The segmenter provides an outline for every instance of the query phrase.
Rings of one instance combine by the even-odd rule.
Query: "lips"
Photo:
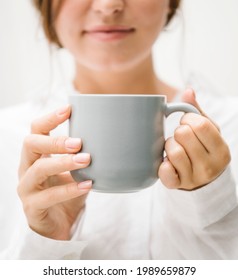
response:
[[[97,26],[90,28],[87,30],[85,31],[88,32],[129,32],[134,30],[134,28],[123,26],[106,26],[102,25],[104,26]]]
[[[83,33],[92,37],[95,39],[102,41],[110,41],[122,39],[135,32],[135,28],[124,26],[107,26],[103,25],[105,26],[95,26],[91,28],[86,29]]]

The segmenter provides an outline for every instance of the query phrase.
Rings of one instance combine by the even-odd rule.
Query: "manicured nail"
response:
[[[192,87],[188,87],[187,90],[189,92],[192,94],[194,99],[196,99],[196,95]]]
[[[81,146],[81,139],[77,138],[68,138],[65,142],[65,147],[68,149],[79,149]]]
[[[61,116],[67,113],[69,109],[70,105],[66,105],[62,107],[56,111],[56,114],[59,116]]]
[[[167,157],[166,156],[163,160],[163,162],[168,162],[169,161]]]
[[[83,164],[88,163],[90,159],[90,155],[86,153],[79,153],[74,156],[73,157],[73,161],[76,163]]]
[[[92,185],[92,181],[90,180],[82,182],[81,181],[78,185],[78,188],[81,190],[86,190],[91,189]]]

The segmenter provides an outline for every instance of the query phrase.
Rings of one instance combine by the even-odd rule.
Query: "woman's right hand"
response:
[[[19,168],[19,180],[18,193],[23,204],[24,211],[31,229],[40,234],[46,237],[59,240],[66,240],[70,239],[70,231],[72,226],[80,212],[84,208],[85,199],[92,186],[92,181],[76,183],[71,176],[69,171],[87,167],[90,163],[90,154],[79,153],[82,144],[80,139],[76,139],[67,137],[53,137],[49,135],[50,131],[67,120],[70,116],[71,110],[70,105],[60,109],[55,112],[36,120],[32,123],[31,134],[25,138],[24,144],[22,150],[21,160]],[[63,156],[58,156],[50,157],[55,154],[60,154]]]

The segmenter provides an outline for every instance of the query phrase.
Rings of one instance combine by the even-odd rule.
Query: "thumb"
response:
[[[202,115],[206,117],[208,117],[205,113],[201,108],[196,99],[196,95],[194,90],[191,88],[189,88],[185,90],[182,95],[182,102],[188,103],[192,105],[196,108],[198,109],[201,114]]]
[[[182,95],[182,102],[188,103],[192,105],[198,109],[202,116],[203,116],[209,119],[215,126],[219,131],[219,126],[212,120],[209,117],[202,109],[198,103],[196,99],[196,95],[195,91],[191,88],[189,88],[185,90]]]

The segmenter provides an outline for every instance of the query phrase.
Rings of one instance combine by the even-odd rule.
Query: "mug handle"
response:
[[[167,117],[171,114],[175,112],[193,113],[195,113],[201,115],[200,113],[194,106],[187,103],[170,103],[166,105],[165,116]]]

